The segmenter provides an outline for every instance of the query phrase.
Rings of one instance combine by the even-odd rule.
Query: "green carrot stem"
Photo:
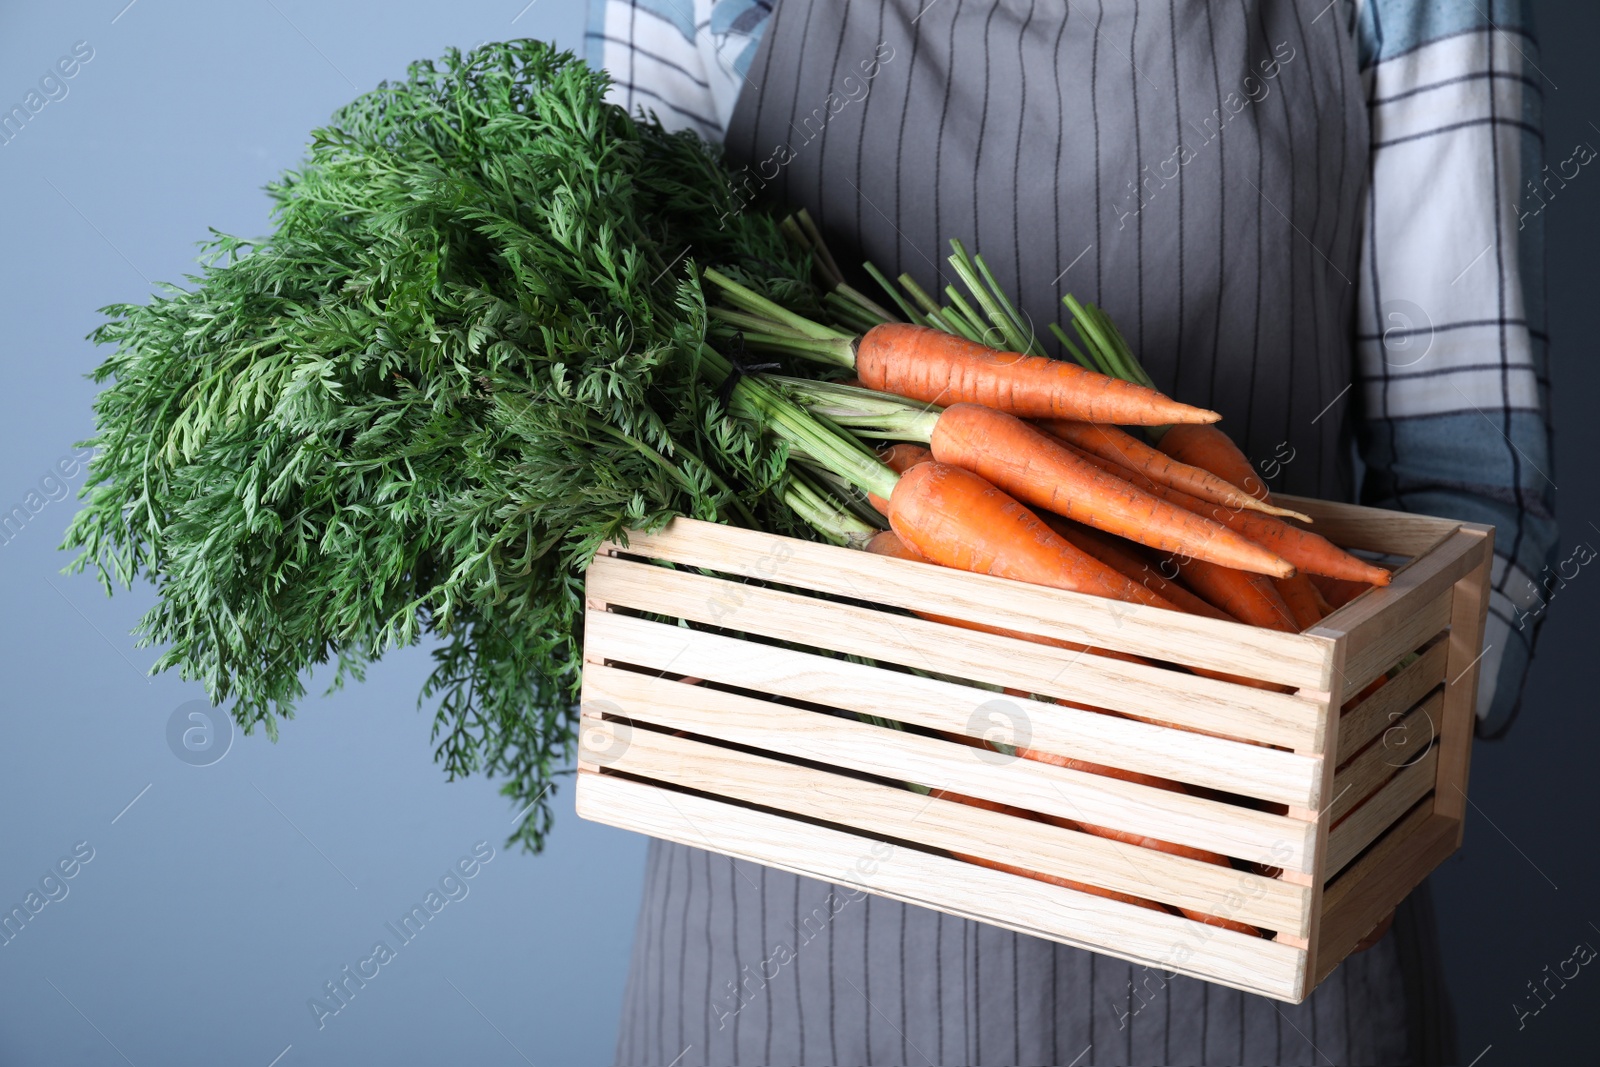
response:
[[[941,327],[953,334],[980,344],[983,343],[981,332],[976,332],[956,308],[945,307],[940,309]]]
[[[879,530],[854,514],[798,470],[790,470],[788,484],[782,496],[783,501],[824,538],[837,545],[848,547],[863,547]]]
[[[732,407],[735,414],[763,425],[781,440],[802,450],[818,463],[864,491],[889,498],[899,477],[857,442],[820,422],[801,407],[784,396],[760,375],[744,374],[732,390]],[[707,345],[702,345],[702,360],[714,384],[721,384],[732,372],[732,366],[723,355]]]
[[[873,315],[842,295],[836,289],[825,294],[823,300],[824,306],[831,311],[832,317],[839,325],[847,327],[856,334],[861,334],[881,323]]]
[[[974,258],[977,268],[993,295],[1016,328],[1019,334],[1027,337],[1030,345],[1025,354],[1044,355],[1035,331],[1030,324],[1025,322],[1020,312],[1012,303],[991,272],[981,254],[977,254]]]
[[[1093,307],[1093,312],[1096,316],[1103,330],[1109,337],[1119,353],[1121,364],[1134,376],[1133,380],[1150,388],[1155,388],[1154,383],[1137,358],[1121,333],[1102,309]]]
[[[775,320],[809,337],[820,339],[848,338],[847,334],[815,322],[789,310],[729,278],[713,268],[707,268],[704,275],[706,279],[721,288],[729,302],[742,309]]]
[[[879,392],[835,382],[819,382],[803,379],[773,377],[773,382],[820,420],[835,424],[858,436],[890,440],[910,440],[928,443],[943,409],[937,406],[908,400]]]
[[[941,307],[926,293],[909,273],[904,273],[898,277],[899,283],[926,312],[930,318],[929,325],[937,328],[946,329],[941,318]]]
[[[828,340],[794,336],[793,334],[776,334],[753,330],[742,330],[743,338],[748,347],[755,351],[795,356],[800,358],[855,370],[855,354],[854,339],[842,338]]]
[[[1063,296],[1063,301],[1073,313],[1075,325],[1086,342],[1086,346],[1098,349],[1098,356],[1110,368],[1102,372],[1126,380],[1134,380],[1120,364],[1120,355],[1105,335],[1094,315],[1070,293]]]
[[[884,323],[897,321],[896,316],[890,311],[874,301],[868,296],[847,283],[841,282],[836,286],[835,291],[851,301],[876,320],[874,324]]]
[[[1092,334],[1085,329],[1081,321],[1075,320],[1073,324],[1083,344],[1083,350],[1091,362],[1092,368],[1109,377],[1122,378],[1121,374],[1105,350],[1096,343]]]
[[[830,496],[836,505],[843,508],[876,530],[888,528],[887,519],[870,503],[862,492],[832,473],[796,453],[790,453],[801,461],[805,476],[811,479]]]
[[[1049,324],[1049,328],[1057,340],[1076,362],[1087,369],[1095,370],[1099,369],[1071,339],[1058,324],[1053,322]]]
[[[982,341],[987,334],[994,333],[994,328],[984,321],[976,309],[967,302],[961,291],[953,285],[946,285],[943,292],[950,300],[950,306],[959,312],[966,324],[966,328],[974,334],[973,341]]]
[[[842,283],[844,276],[820,232],[806,209],[802,207],[797,213],[798,222],[813,246],[813,253],[822,260],[835,285]]]
[[[957,275],[966,286],[981,307],[1006,348],[1018,352],[1025,352],[1032,347],[1030,340],[1023,335],[1016,324],[995,299],[960,241],[953,238],[950,242],[956,253],[948,258]]]
[[[864,269],[879,285],[897,305],[908,322],[919,324],[924,323],[924,317],[912,307],[873,263],[869,261],[863,264]]]
[[[708,315],[718,320],[749,330],[768,335],[792,337],[796,340],[810,341],[815,339],[772,319],[719,305],[711,305],[707,307]]]

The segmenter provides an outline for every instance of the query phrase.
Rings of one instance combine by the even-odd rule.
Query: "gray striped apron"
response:
[[[1353,310],[1369,132],[1346,4],[1314,0],[985,0],[781,0],[756,58],[726,137],[731,159],[746,166],[751,192],[810,209],[844,263],[870,258],[892,276],[907,270],[929,289],[952,280],[942,258],[952,236],[981,252],[1041,336],[1064,317],[1065,291],[1106,307],[1159,385],[1186,401],[1214,409],[1279,490],[1349,499]],[[1425,888],[1411,897],[1379,945],[1346,961],[1303,1005],[1293,1006],[678,845],[653,841],[621,1023],[618,1064],[1436,1064],[1453,1059],[1453,1037]]]

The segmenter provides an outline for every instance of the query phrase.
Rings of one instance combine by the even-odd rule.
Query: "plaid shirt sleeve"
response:
[[[1358,298],[1358,442],[1365,467],[1363,499],[1369,504],[1494,524],[1498,531],[1478,710],[1480,733],[1498,736],[1515,715],[1546,603],[1558,579],[1549,436],[1542,247],[1544,205],[1564,182],[1559,172],[1589,161],[1594,151],[1544,169],[1541,110],[1544,83],[1525,0],[1347,0],[1353,18],[1371,119],[1372,155]],[[616,103],[654,111],[669,128],[688,128],[720,141],[775,0],[591,0],[588,58],[612,71]]]
[[[709,141],[720,143],[768,18],[777,0],[590,0],[585,44],[587,61],[610,72],[614,83],[609,98],[631,112],[641,109],[655,113],[667,129],[691,129]]]
[[[1358,442],[1366,469],[1361,496],[1366,504],[1493,524],[1497,530],[1478,709],[1480,736],[1501,735],[1515,715],[1550,587],[1557,537],[1553,511],[1542,243],[1544,204],[1563,180],[1543,165],[1542,95],[1545,84],[1525,0],[1361,0],[1355,23],[1371,122],[1372,154],[1357,314]]]

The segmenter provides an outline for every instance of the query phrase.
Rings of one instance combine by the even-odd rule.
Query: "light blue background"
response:
[[[89,841],[96,856],[0,955],[0,1065],[237,1065],[382,1064],[609,1064],[642,874],[643,839],[576,820],[565,792],[551,852],[537,859],[499,850],[514,814],[484,779],[448,784],[432,762],[428,715],[414,709],[427,658],[419,651],[388,658],[361,687],[306,701],[278,744],[241,736],[214,767],[188,767],[169,752],[164,732],[173,709],[203,694],[172,677],[144,678],[151,652],[134,650],[127,631],[152,600],[145,588],[107,600],[87,577],[63,578],[57,544],[74,504],[51,501],[0,554],[0,904],[9,910],[75,842]],[[0,154],[0,510],[19,504],[90,426],[93,309],[148,293],[147,279],[180,279],[208,226],[253,235],[267,226],[261,185],[298,160],[308,131],[354,94],[447,47],[526,34],[579,48],[584,12],[580,0],[460,4],[158,0],[8,4],[0,15],[0,109],[19,103],[57,58],[85,39],[96,55]],[[1520,1028],[1514,1005],[1582,939],[1600,946],[1600,860],[1592,847],[1600,740],[1593,671],[1600,585],[1591,566],[1552,602],[1523,717],[1507,740],[1475,751],[1465,849],[1434,877],[1446,966],[1461,1020],[1463,1064],[1589,1063],[1600,980],[1581,977]],[[1600,188],[1577,183],[1550,207],[1549,272],[1563,558],[1582,542],[1600,545],[1599,366],[1592,358],[1600,311],[1593,297]],[[1549,155],[1561,159],[1600,122],[1595,10],[1541,3]],[[481,839],[498,854],[416,939],[319,1032],[306,1004]]]
[[[96,855],[0,954],[0,1065],[254,1065],[317,1064],[523,1063],[562,1065],[610,1063],[640,884],[644,839],[577,820],[566,789],[552,850],[537,859],[501,848],[515,812],[484,778],[448,784],[431,759],[430,716],[415,709],[428,658],[420,650],[388,658],[362,687],[306,701],[277,744],[241,735],[215,766],[188,767],[167,749],[166,722],[176,706],[203,695],[199,684],[143,676],[153,657],[126,635],[153,598],[147,586],[107,600],[91,579],[57,574],[68,558],[54,550],[75,503],[51,501],[0,554],[0,710],[0,904],[9,910],[74,843],[88,840]],[[298,161],[308,133],[345,100],[448,46],[527,35],[581,48],[583,5],[569,0],[527,0],[466,4],[139,0],[112,23],[127,0],[7,5],[0,22],[0,107],[9,108],[77,41],[88,40],[95,56],[0,154],[0,322],[0,511],[9,510],[91,426],[89,371],[100,356],[84,338],[105,303],[143,299],[151,280],[182,279],[208,226],[254,236],[267,228],[264,183]],[[306,1002],[343,968],[367,956],[386,929],[480,840],[497,850],[462,900],[450,904],[319,1032]]]

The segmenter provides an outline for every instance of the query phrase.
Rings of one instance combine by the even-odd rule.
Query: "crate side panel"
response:
[[[593,664],[585,668],[584,711],[622,716],[793,758],[811,760],[857,772],[910,781],[1051,816],[1110,827],[1268,865],[1309,873],[1314,823],[1122,779],[1021,758],[859,721],[640,673]]]
[[[1340,705],[1350,700],[1376,676],[1391,667],[1406,654],[1418,649],[1450,622],[1451,587],[1476,565],[1476,553],[1483,535],[1473,530],[1461,529],[1399,570],[1389,586],[1373,589],[1327,617],[1309,633],[1342,641],[1344,659],[1335,688]]]
[[[1324,893],[1324,910],[1316,937],[1315,981],[1320,982],[1351,954],[1356,944],[1416,888],[1422,880],[1455,851],[1460,829],[1458,821],[1433,814],[1428,804],[1422,803],[1406,815],[1364,856],[1330,884]]]
[[[1399,718],[1365,749],[1336,771],[1332,788],[1333,798],[1327,809],[1327,816],[1336,823],[1409,764],[1431,749],[1436,740],[1437,713],[1442,701],[1442,692],[1434,696]]]
[[[1448,641],[1440,640],[1428,646],[1419,659],[1410,664],[1364,700],[1351,706],[1340,715],[1336,748],[1338,762],[1343,763],[1388,728],[1394,719],[1420,703],[1444,681]]]
[[[962,572],[715,524],[679,519],[658,534],[629,533],[629,544],[615,551],[919,611],[960,618],[992,626],[1119,650],[1299,687],[1325,690],[1330,687],[1330,649],[1326,640],[1121,603],[1103,598],[1026,585],[1012,580]]]
[[[1306,952],[1269,940],[1253,938],[1170,915],[838,831],[607,775],[584,773],[579,776],[577,803],[580,817],[772,866],[940,911],[1296,1003],[1305,997]],[[709,844],[700,827],[717,827],[722,842]]]
[[[803,645],[1151,717],[1196,730],[1294,748],[1310,748],[1328,716],[1326,702],[1219,681],[1159,667],[975,631],[858,606],[615,559],[598,558],[588,572],[588,596],[594,601],[639,609]]]
[[[1346,662],[1341,700],[1348,700],[1356,696],[1376,678],[1392,668],[1398,662],[1436,637],[1449,625],[1452,601],[1451,589],[1447,588],[1426,602],[1410,599],[1398,600],[1380,620],[1381,624],[1364,629],[1360,635],[1372,640],[1357,642]]]
[[[1354,858],[1392,825],[1415,804],[1433,790],[1437,774],[1438,752],[1436,747],[1420,760],[1399,772],[1341,823],[1329,830],[1325,874],[1332,875],[1342,871]]]
[[[1468,772],[1476,723],[1476,706],[1483,652],[1483,641],[1489,598],[1489,583],[1492,564],[1493,528],[1483,535],[1477,547],[1476,566],[1456,584],[1441,722],[1439,776],[1434,808],[1438,814],[1457,820],[1464,820]]]
[[[607,769],[857,830],[1203,912],[1304,936],[1308,931],[1307,890],[1283,882],[1186,857],[1161,852],[931,794],[838,775],[684,737],[590,719],[582,735],[608,760]]]

